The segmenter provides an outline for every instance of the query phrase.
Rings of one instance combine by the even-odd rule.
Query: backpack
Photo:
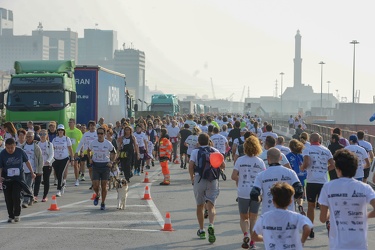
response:
[[[219,179],[220,175],[220,168],[213,168],[210,163],[210,154],[214,152],[217,152],[210,147],[200,147],[198,152],[197,159],[198,163],[195,167],[195,172],[200,174],[200,178],[198,182],[199,183],[202,178],[207,180],[211,182],[212,181],[216,179]]]

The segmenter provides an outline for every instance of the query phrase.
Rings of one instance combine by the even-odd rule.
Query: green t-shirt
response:
[[[76,152],[77,147],[82,137],[82,132],[77,128],[75,128],[72,130],[68,127],[65,131],[66,136],[69,137],[72,143],[72,146],[73,152]]]
[[[247,127],[245,126],[247,125],[245,121],[242,121],[240,127],[241,128]]]
[[[211,124],[216,127],[220,130],[220,127],[216,121],[212,121]]]

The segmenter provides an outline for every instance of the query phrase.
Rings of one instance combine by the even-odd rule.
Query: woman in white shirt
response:
[[[59,197],[64,193],[64,191],[66,180],[63,180],[63,175],[66,168],[70,162],[74,161],[74,158],[71,141],[69,137],[65,136],[65,128],[63,124],[59,124],[57,130],[58,135],[53,139],[52,143],[54,147],[54,158],[55,160],[52,165],[54,169],[58,183],[57,188],[57,192],[56,196]]]
[[[48,200],[47,196],[49,191],[50,186],[50,182],[49,181],[52,170],[52,163],[54,160],[54,150],[53,145],[52,143],[48,141],[48,134],[46,130],[44,129],[43,128],[39,134],[40,138],[40,143],[39,141],[38,145],[41,149],[43,158],[44,165],[43,163],[43,177],[44,191],[42,201],[43,202],[49,201]],[[41,176],[37,176],[35,180],[35,186],[39,187],[38,188],[37,190],[39,193],[39,188],[41,180]]]

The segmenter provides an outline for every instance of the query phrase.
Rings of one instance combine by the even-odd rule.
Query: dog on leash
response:
[[[128,183],[126,179],[121,178],[116,181],[116,187],[115,185],[117,192],[117,200],[118,202],[117,209],[124,210],[126,206],[126,200],[128,193]]]
[[[114,189],[116,185],[116,181],[119,177],[119,168],[117,163],[114,163],[111,168],[110,174],[110,178],[108,184],[108,190]]]

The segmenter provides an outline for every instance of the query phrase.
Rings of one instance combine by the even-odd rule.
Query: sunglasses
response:
[[[99,135],[104,135],[104,133],[96,133]]]
[[[40,136],[46,136],[46,133],[39,133]]]
[[[62,129],[58,129],[57,131],[59,132],[60,131],[65,131]]]

